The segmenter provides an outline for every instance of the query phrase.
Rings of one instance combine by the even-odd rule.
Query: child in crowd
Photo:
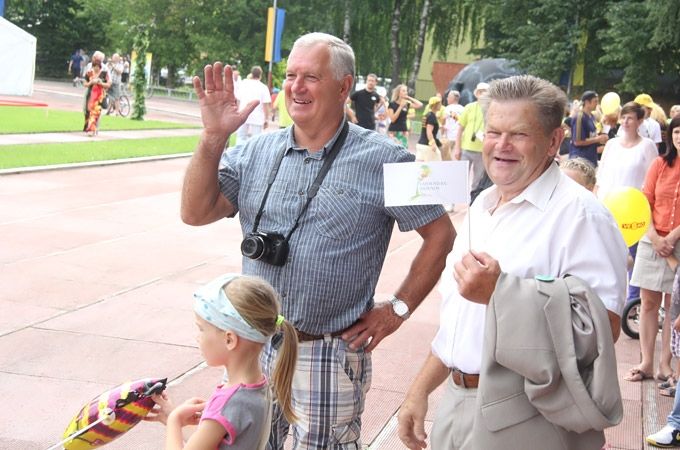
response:
[[[583,186],[590,191],[593,191],[596,184],[596,173],[595,169],[589,161],[584,158],[578,157],[577,158],[562,160],[560,163],[560,168],[564,173],[575,181]]]
[[[280,329],[283,334],[283,341],[271,380],[276,398],[286,419],[292,424],[296,419],[291,402],[292,379],[297,358],[297,337],[295,329],[281,315],[277,294],[269,284],[259,278],[232,274],[226,274],[212,281],[195,293],[194,311],[198,334],[197,339],[200,350],[208,366],[224,366],[230,380],[225,384],[218,386],[208,401],[192,398],[175,408],[165,393],[153,397],[157,404],[146,420],[163,422],[167,428],[165,449],[233,449],[256,450],[265,448],[270,434],[272,403],[269,383],[261,369],[260,354],[264,344]],[[198,428],[184,445],[182,431],[184,426],[198,424]]]

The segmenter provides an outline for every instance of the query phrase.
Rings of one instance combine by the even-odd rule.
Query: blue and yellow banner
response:
[[[281,42],[285,20],[285,9],[269,7],[267,15],[267,26],[265,52],[265,61],[275,63],[281,61]]]

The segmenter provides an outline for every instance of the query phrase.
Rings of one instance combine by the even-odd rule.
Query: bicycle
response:
[[[622,330],[625,334],[633,339],[639,339],[639,326],[641,303],[640,297],[629,300],[624,308],[622,315]],[[660,330],[662,329],[665,315],[665,310],[662,306],[659,310],[659,321],[658,325]]]
[[[121,85],[121,93],[118,100],[118,114],[123,117],[127,117],[130,113],[131,109],[131,102],[128,96],[127,86]],[[107,111],[107,115],[111,115],[114,111],[114,103],[112,100]]]
[[[129,99],[126,94],[122,94],[119,98],[118,112],[122,117],[126,117],[129,115],[131,108],[131,104]]]

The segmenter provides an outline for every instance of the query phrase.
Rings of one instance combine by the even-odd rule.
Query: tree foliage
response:
[[[355,48],[357,73],[364,75],[370,72],[392,77],[392,86],[415,78],[422,54],[422,39],[425,35],[440,58],[453,47],[472,42],[472,53],[482,57],[505,57],[517,60],[526,71],[562,84],[573,81],[574,68],[583,63],[585,87],[615,87],[629,93],[656,87],[660,73],[662,80],[677,79],[680,62],[680,2],[676,0],[433,0],[387,0],[376,2],[361,0],[278,0],[278,6],[287,11],[281,56],[286,57],[296,37],[310,31],[321,31],[344,37]],[[264,59],[267,8],[271,6],[271,0],[13,0],[7,3],[6,18],[38,37],[37,71],[40,76],[65,76],[69,57],[77,47],[91,52],[98,49],[109,55],[114,52],[130,53],[139,25],[148,25],[148,51],[153,53],[153,72],[156,78],[161,67],[169,68],[168,85],[172,87],[176,71],[186,68],[190,74],[201,73],[204,64],[217,60],[237,65],[244,74],[254,65],[267,66]]]
[[[599,32],[599,37],[603,40],[605,53],[599,61],[610,68],[618,68],[622,74],[617,86],[621,90],[632,93],[655,90],[659,84],[659,74],[667,80],[669,75],[674,77],[676,81],[680,66],[680,34],[677,24],[680,19],[680,6],[676,0],[654,0],[650,1],[624,0],[612,4],[609,11],[608,26]],[[675,93],[678,94],[678,86],[675,82]]]
[[[5,18],[33,35],[37,38],[36,64],[39,74],[52,77],[65,77],[70,57],[77,48],[97,48],[106,44],[106,38],[100,22],[87,20],[82,13],[82,3],[78,0],[63,0],[57,1],[33,0],[9,1],[6,7]]]
[[[135,63],[135,75],[133,79],[134,105],[133,113],[130,119],[137,120],[143,120],[146,113],[145,94],[147,83],[145,68],[145,55],[149,46],[149,34],[148,27],[139,24],[135,29],[133,45],[137,57]]]

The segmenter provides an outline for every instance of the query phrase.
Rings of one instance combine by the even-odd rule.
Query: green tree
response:
[[[580,64],[584,67],[584,86],[595,87],[600,71],[596,60],[602,55],[602,49],[595,33],[607,23],[602,19],[607,3],[596,0],[544,0],[537,2],[527,2],[520,0],[483,0],[481,7],[482,32],[475,35],[483,37],[483,45],[472,50],[483,57],[502,57],[517,60],[520,67],[529,73],[545,78],[555,83],[563,82],[569,90],[573,81],[573,74]],[[470,28],[479,30],[479,18],[475,20]]]
[[[680,19],[680,7],[677,1],[661,0],[642,1],[636,0],[626,0],[618,2],[612,2],[609,7],[608,24],[598,35],[603,42],[604,54],[599,61],[611,68],[622,70],[623,75],[616,87],[622,91],[634,94],[643,91],[652,91],[659,86],[659,75],[672,76],[677,79],[677,75],[680,70],[680,34],[677,24]],[[676,85],[675,94],[679,93]]]
[[[148,28],[143,25],[135,26],[134,33],[134,40],[133,47],[137,55],[133,81],[134,100],[133,113],[130,119],[137,120],[143,120],[146,113],[145,98],[145,93],[147,85],[147,81],[145,71],[145,55],[148,49],[149,43],[149,35]]]
[[[107,42],[106,35],[98,22],[87,20],[86,15],[82,14],[83,6],[80,0],[43,1],[39,0],[15,0],[7,3],[5,18],[31,34],[37,38],[36,61],[36,71],[39,76],[62,78],[67,76],[68,61],[75,50],[79,48],[85,48],[90,50],[105,47]]]

